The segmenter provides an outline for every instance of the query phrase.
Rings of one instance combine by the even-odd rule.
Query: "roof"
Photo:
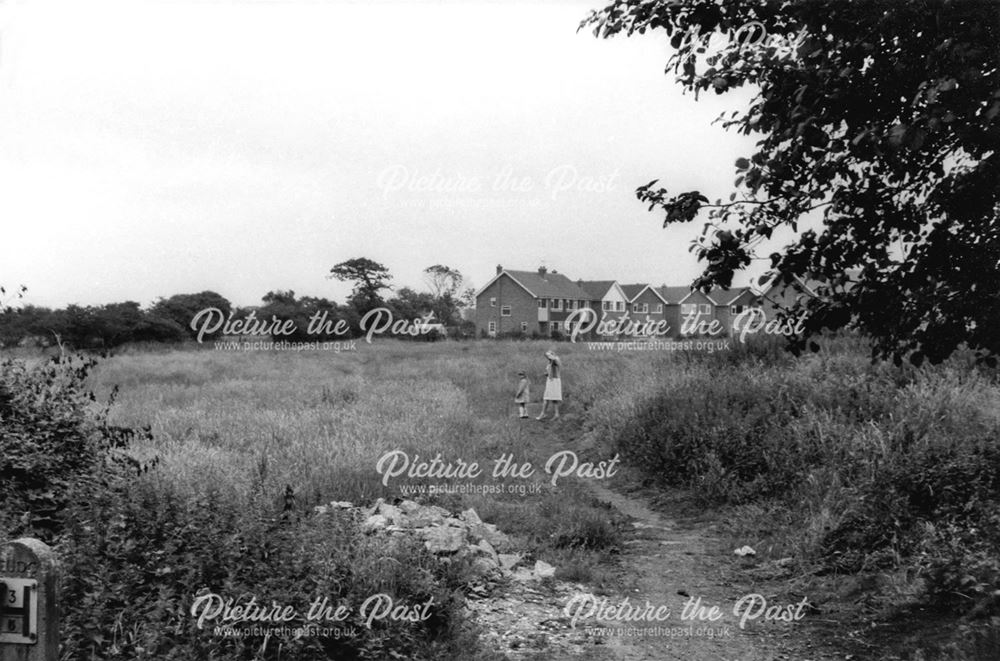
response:
[[[591,299],[596,300],[602,300],[609,291],[617,282],[609,279],[608,281],[578,281],[579,286],[586,291]]]
[[[659,289],[647,284],[630,284],[628,285],[620,285],[621,288],[630,302],[634,301],[648,289],[651,292],[664,303],[668,304],[668,300],[657,290]]]
[[[687,286],[661,286],[655,288],[658,294],[669,304],[677,304],[691,293],[691,288]]]
[[[537,298],[556,298],[580,300],[591,300],[591,295],[563,274],[552,272],[548,272],[543,275],[536,271],[509,270],[505,269],[477,292],[477,297],[505,273],[530,294]]]
[[[627,284],[625,285],[620,285],[626,297],[631,302],[649,285],[643,284]]]
[[[715,295],[715,299],[720,302],[721,305],[730,305],[743,295],[748,293],[754,296],[758,295],[749,287],[735,287],[728,290],[718,290],[717,292],[713,292]]]

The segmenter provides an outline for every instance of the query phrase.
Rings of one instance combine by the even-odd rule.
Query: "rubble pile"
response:
[[[372,506],[366,508],[356,507],[350,502],[336,501],[315,508],[316,513],[321,515],[333,510],[349,510],[359,519],[363,531],[368,534],[393,536],[412,535],[422,540],[428,551],[443,559],[470,557],[477,576],[486,581],[509,579],[519,582],[528,582],[554,577],[555,567],[538,559],[531,567],[524,565],[523,555],[515,552],[513,541],[494,525],[482,521],[474,509],[468,509],[456,515],[441,507],[433,505],[423,505],[411,500],[404,500],[392,505],[380,497]]]

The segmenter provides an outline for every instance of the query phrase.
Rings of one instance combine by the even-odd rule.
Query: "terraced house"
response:
[[[653,286],[645,283],[621,284],[614,280],[596,281],[572,280],[563,274],[541,267],[535,271],[507,270],[498,264],[495,276],[476,295],[475,321],[478,335],[491,337],[517,335],[549,337],[567,332],[566,320],[576,310],[587,307],[595,312],[599,320],[616,322],[630,320],[641,323],[667,322],[672,337],[698,334],[698,330],[717,322],[725,335],[734,333],[734,319],[751,308],[760,308],[770,319],[780,307],[789,306],[799,294],[816,295],[807,284],[799,280],[791,286],[778,286],[772,281],[759,290],[743,287],[705,293],[686,286]]]
[[[591,305],[592,299],[590,294],[564,275],[541,267],[534,271],[507,270],[498,264],[495,276],[476,295],[476,321],[477,331],[480,335],[497,336],[516,334],[550,336],[564,332],[566,318],[574,311]]]

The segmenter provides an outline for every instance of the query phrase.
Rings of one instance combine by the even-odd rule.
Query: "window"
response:
[[[747,308],[747,306],[741,305],[734,305],[730,307],[730,313],[733,315],[738,315],[743,313]]]
[[[625,303],[622,301],[617,301],[619,302],[615,302],[615,310],[618,311],[625,311]]]
[[[681,304],[681,314],[686,317],[697,313],[697,304]]]
[[[492,307],[496,307],[497,300],[496,297],[491,297],[490,300],[490,306]]]
[[[640,306],[638,303],[634,303],[632,307],[632,311],[637,314],[640,310]]]
[[[645,314],[649,312],[649,307],[647,303],[643,303],[640,307],[640,312]]]
[[[572,300],[568,301],[569,305],[568,309],[572,310],[576,310],[578,302],[575,300]]]
[[[511,315],[511,306],[509,305],[503,305],[500,310],[501,316],[506,317],[512,316]]]
[[[602,310],[604,311],[608,311],[612,309],[612,303],[608,301],[602,301]]]
[[[521,332],[527,332],[528,328],[528,323],[523,321],[520,323]]]
[[[497,331],[497,326],[495,321],[490,321],[488,324],[488,333],[491,335],[495,335]]]
[[[702,304],[700,307],[701,314],[707,315],[711,314],[711,306],[708,304]]]
[[[560,331],[560,322],[556,321],[552,321],[554,322],[551,322],[551,329],[556,332]]]
[[[562,311],[562,299],[552,299],[551,308],[556,311]]]
[[[663,305],[661,304],[657,304],[655,309],[655,313],[658,314],[662,314],[663,312]]]
[[[547,307],[547,303],[546,299],[537,299],[538,307],[541,308],[545,308]]]

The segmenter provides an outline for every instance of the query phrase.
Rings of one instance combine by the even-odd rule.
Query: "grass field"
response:
[[[762,560],[791,557],[803,573],[877,577],[867,584],[891,606],[933,604],[959,616],[976,610],[977,619],[955,630],[995,652],[997,613],[990,596],[1000,587],[995,549],[1000,533],[996,504],[1000,501],[1000,394],[995,375],[958,358],[945,365],[918,369],[871,364],[857,341],[834,338],[818,353],[794,359],[772,344],[740,346],[710,355],[682,351],[591,351],[586,344],[558,344],[564,367],[564,417],[559,423],[517,420],[513,398],[519,369],[531,375],[535,401],[542,395],[545,342],[359,343],[357,352],[230,352],[185,349],[127,350],[101,362],[88,380],[101,401],[119,388],[109,419],[118,426],[151,426],[151,438],[135,440],[131,450],[141,458],[160,460],[119,502],[78,518],[102,522],[110,532],[96,539],[84,524],[73,549],[85,579],[73,589],[85,597],[97,580],[135,593],[117,601],[102,591],[92,597],[105,610],[73,624],[75,649],[65,658],[144,658],[135,651],[176,649],[228,658],[257,658],[250,644],[206,642],[183,611],[195,585],[218,584],[234,589],[283,590],[288,598],[320,588],[349,599],[386,589],[408,596],[436,595],[449,605],[436,627],[399,627],[376,631],[354,652],[376,658],[388,648],[409,650],[415,658],[447,658],[458,645],[465,658],[491,659],[490,650],[475,651],[475,633],[462,628],[459,597],[465,579],[458,568],[443,568],[418,548],[385,548],[348,526],[320,531],[308,516],[314,506],[338,499],[366,505],[378,498],[409,497],[401,489],[467,480],[399,477],[384,482],[375,467],[386,451],[490,467],[502,454],[537,468],[532,479],[482,477],[471,481],[506,485],[538,483],[538,492],[418,496],[452,510],[471,508],[512,536],[523,553],[557,566],[557,577],[604,588],[622,521],[615,513],[589,496],[585,478],[565,477],[553,486],[542,468],[554,451],[573,450],[583,462],[622,457],[620,478],[658,488],[687,488],[728,522],[730,534],[760,550]],[[275,527],[290,486],[302,525]],[[110,619],[118,633],[113,644],[87,639],[87,627],[107,627]],[[163,577],[162,566],[184,566],[183,577]],[[99,570],[91,567],[94,554],[115,560]],[[164,549],[155,562],[139,557]]]

